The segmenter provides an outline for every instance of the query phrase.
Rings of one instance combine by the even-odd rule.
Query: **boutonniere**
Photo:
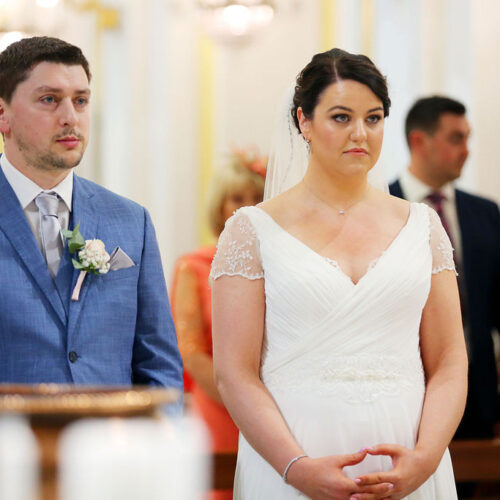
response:
[[[79,230],[79,222],[73,230],[63,230],[62,232],[68,243],[68,249],[71,254],[76,254],[76,258],[71,258],[74,268],[80,270],[76,284],[71,297],[73,301],[78,301],[83,282],[87,273],[92,273],[98,275],[106,274],[110,269],[110,255],[106,252],[105,245],[102,241],[97,239],[85,240]]]

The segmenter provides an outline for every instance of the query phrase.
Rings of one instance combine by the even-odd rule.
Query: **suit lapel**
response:
[[[399,180],[396,180],[394,183],[389,186],[390,192],[393,195],[400,198],[405,199],[405,197],[400,184]]]
[[[90,189],[75,175],[74,180],[73,194],[72,229],[80,222],[80,231],[85,240],[96,238],[98,225],[99,214],[93,203],[94,192]],[[79,301],[73,301],[69,298],[68,337],[72,334],[78,322],[89,289],[92,285],[94,275],[88,273],[85,278],[80,293]],[[80,271],[73,268],[70,257],[68,264],[72,267],[70,296],[76,284]]]
[[[2,210],[0,210],[0,228],[4,233],[14,249],[40,289],[45,296],[57,315],[64,327],[66,324],[66,313],[62,302],[38,245],[17,197],[5,177],[2,170],[0,168],[0,198],[2,206]]]
[[[59,269],[54,282],[65,309],[66,315],[69,313],[70,288],[72,283],[73,275],[72,255],[69,252],[66,244],[61,259]],[[73,227],[71,221],[69,227]]]

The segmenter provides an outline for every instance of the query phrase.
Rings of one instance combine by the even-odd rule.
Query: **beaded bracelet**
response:
[[[308,457],[308,455],[304,454],[302,454],[291,459],[289,463],[287,465],[283,473],[282,477],[284,482],[287,483],[287,474],[291,466],[297,461],[302,458]]]

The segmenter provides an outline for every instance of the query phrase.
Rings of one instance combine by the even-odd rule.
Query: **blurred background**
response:
[[[408,156],[403,131],[403,118],[415,98],[439,92],[465,102],[472,128],[469,159],[460,186],[500,202],[500,174],[498,148],[500,69],[497,56],[500,49],[500,3],[496,0],[201,0],[0,0],[0,49],[23,36],[38,34],[60,37],[81,47],[90,61],[92,73],[92,128],[90,144],[78,173],[148,207],[155,223],[169,282],[176,257],[201,244],[211,243],[205,209],[208,181],[232,147],[253,145],[266,155],[271,141],[275,113],[287,88],[314,53],[336,46],[371,57],[387,76],[393,104],[380,160],[390,181],[407,166]]]

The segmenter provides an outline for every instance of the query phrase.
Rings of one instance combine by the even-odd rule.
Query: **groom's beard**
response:
[[[51,143],[56,147],[64,147],[56,142],[63,137],[68,136],[75,136],[79,141],[79,145],[73,149],[60,153],[53,151],[42,152],[30,144],[21,137],[17,137],[18,148],[27,164],[38,170],[52,171],[53,170],[68,170],[74,168],[81,162],[87,143],[84,136],[78,133],[73,129],[69,129],[51,138]]]

